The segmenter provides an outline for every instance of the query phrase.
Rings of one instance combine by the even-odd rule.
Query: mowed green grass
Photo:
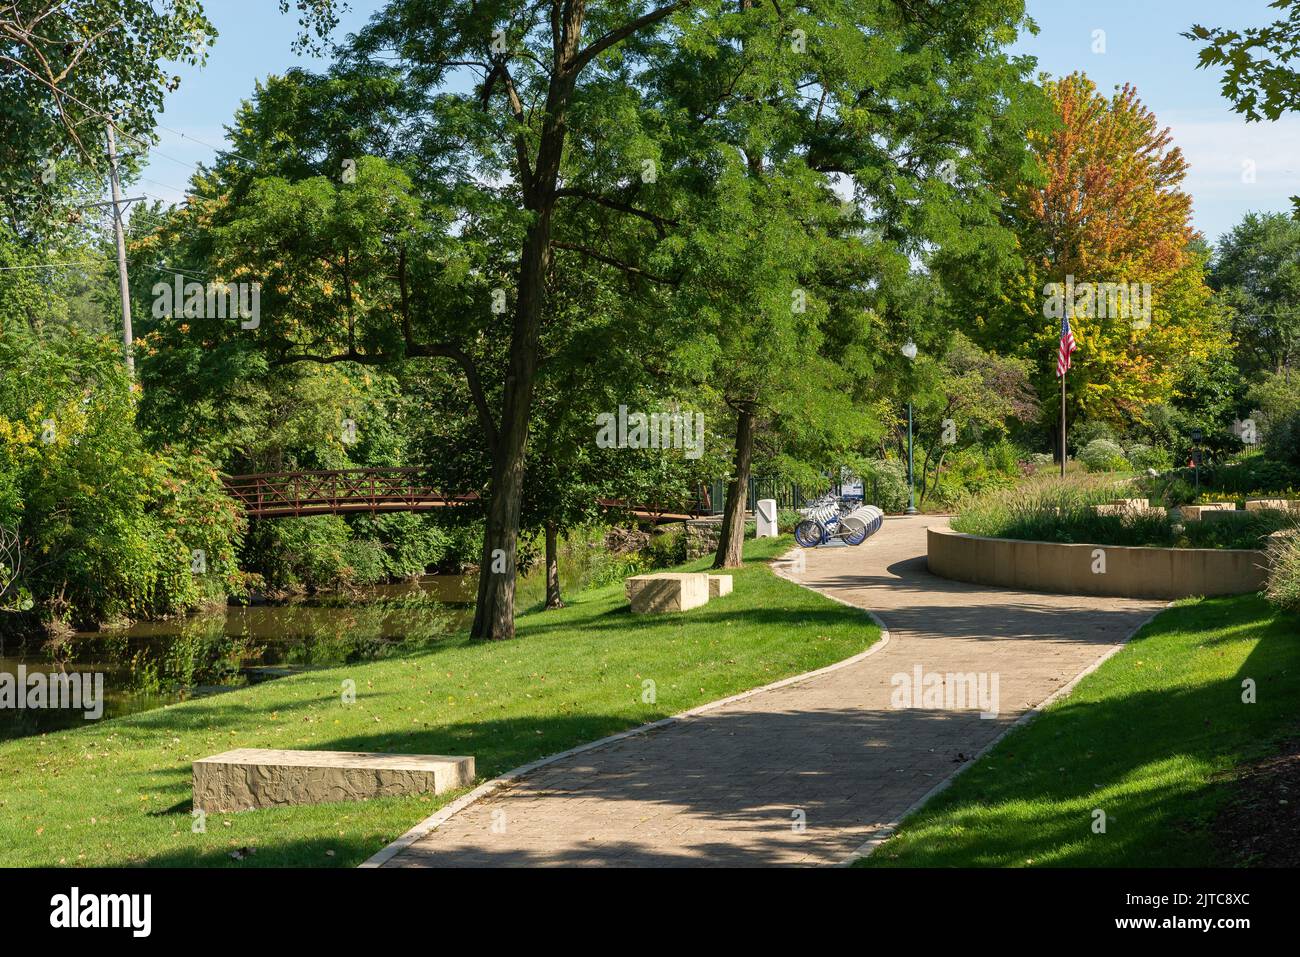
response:
[[[1202,866],[1229,864],[1216,851],[1212,825],[1215,814],[1229,794],[1232,768],[1270,752],[1300,729],[1300,617],[1279,612],[1256,595],[1187,601],[1159,615],[1123,650],[1082,681],[1074,692],[1008,736],[907,823],[860,866],[889,867],[994,867],[1039,866],[1111,867]],[[1257,704],[1243,703],[1243,681],[1255,681]],[[1106,813],[1105,833],[1093,833],[1094,811]]]
[[[191,761],[238,747],[347,750],[474,755],[482,779],[528,761],[772,681],[833,663],[862,651],[880,637],[869,617],[774,576],[765,564],[792,544],[784,538],[747,542],[745,568],[735,570],[735,592],[684,614],[641,617],[630,614],[621,584],[569,596],[566,609],[520,616],[516,640],[481,644],[454,637],[431,651],[399,659],[337,667],[46,736],[0,743],[0,865],[345,866],[356,865],[456,795],[391,799],[206,816],[206,833],[194,833],[190,804]],[[355,681],[356,703],[342,703],[343,681]],[[643,701],[647,681],[654,681],[654,703]],[[708,559],[682,567],[705,571]]]

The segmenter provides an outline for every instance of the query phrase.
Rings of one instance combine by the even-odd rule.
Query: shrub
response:
[[[1108,423],[1098,420],[1076,423],[1073,427],[1070,438],[1077,449],[1083,449],[1096,440],[1103,439],[1118,444],[1115,431]]]
[[[354,538],[344,544],[340,551],[341,562],[340,575],[345,585],[362,585],[379,583],[389,577],[389,559],[382,543],[373,538]]]
[[[796,509],[779,509],[777,517],[778,529],[782,534],[788,534],[792,532],[794,528],[802,518],[801,513]]]
[[[1126,458],[1133,469],[1145,472],[1148,468],[1160,471],[1167,469],[1172,465],[1172,457],[1168,451],[1141,443],[1133,443],[1126,449]]]
[[[1300,612],[1300,532],[1272,538],[1267,549],[1271,566],[1265,593],[1270,602],[1288,611]]]
[[[1109,439],[1099,438],[1089,442],[1078,457],[1089,472],[1110,472],[1126,470],[1130,465],[1119,445]]]
[[[1155,478],[1143,480],[1141,487],[1150,500],[1166,508],[1171,508],[1196,502],[1198,495],[1195,486],[1179,473],[1161,475]]]
[[[225,495],[213,464],[201,454],[145,449],[136,420],[136,400],[124,371],[119,343],[72,331],[48,341],[9,324],[0,331],[0,524],[19,534],[24,553],[34,559],[23,564],[19,587],[32,597],[35,613],[44,619],[89,625],[114,619],[156,617],[188,610],[228,590],[238,591],[243,580],[233,561],[244,523],[233,502]]]
[[[903,511],[907,505],[909,492],[905,464],[891,459],[874,459],[867,462],[862,469],[863,489],[867,504],[874,504],[887,513],[895,513]]]
[[[1282,418],[1274,424],[1265,437],[1265,447],[1271,456],[1293,466],[1300,466],[1300,409]]]
[[[676,527],[654,533],[642,552],[650,568],[663,568],[687,562],[687,537],[684,527]]]
[[[395,578],[409,578],[418,576],[443,563],[448,552],[451,537],[446,530],[435,523],[436,519],[426,514],[414,513],[393,513],[353,518],[353,535],[359,539],[373,539],[382,544],[384,553],[384,576]]]
[[[322,588],[337,586],[349,578],[344,550],[350,539],[350,532],[346,522],[341,516],[321,515],[256,523],[249,537],[244,560],[246,566],[260,574],[269,586],[276,589],[299,587]]]
[[[1239,461],[1201,469],[1201,488],[1215,497],[1222,497],[1222,492],[1239,498],[1262,497],[1300,497],[1291,493],[1300,489],[1300,468],[1262,455],[1251,455]],[[1192,469],[1180,469],[1176,474],[1190,484],[1194,474]]]

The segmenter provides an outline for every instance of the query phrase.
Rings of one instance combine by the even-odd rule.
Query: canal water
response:
[[[140,622],[124,628],[76,633],[52,643],[41,636],[19,640],[0,636],[0,671],[16,676],[22,665],[28,675],[36,672],[103,673],[104,718],[143,711],[190,698],[214,694],[308,669],[398,655],[423,648],[467,627],[473,614],[474,575],[432,575],[405,582],[375,586],[345,596],[328,594],[283,603],[222,607],[164,621]],[[0,741],[84,724],[83,711],[64,708],[0,708]]]

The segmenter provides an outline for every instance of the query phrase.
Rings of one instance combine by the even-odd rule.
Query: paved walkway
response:
[[[880,615],[890,630],[889,644],[850,665],[750,697],[647,733],[628,737],[545,766],[463,809],[387,862],[385,866],[654,865],[810,865],[842,862],[1019,718],[1109,651],[1163,605],[1158,601],[1074,597],[1010,591],[943,580],[928,574],[925,563],[925,528],[946,519],[919,516],[890,519],[864,546],[808,550],[805,571],[791,578]],[[975,710],[897,710],[891,707],[894,674],[912,674],[917,664],[927,673],[997,673],[1001,711],[995,719],[981,719]]]

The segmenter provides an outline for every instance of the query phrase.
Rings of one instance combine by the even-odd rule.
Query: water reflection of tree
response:
[[[69,636],[45,649],[47,659],[66,668],[71,662],[93,663],[115,673],[113,683],[127,693],[150,695],[183,695],[196,688],[240,686],[248,682],[250,670],[263,666],[315,667],[377,659],[417,650],[446,637],[460,624],[464,613],[417,594],[382,598],[358,605],[329,602],[299,603],[234,611],[218,610],[137,628]]]

